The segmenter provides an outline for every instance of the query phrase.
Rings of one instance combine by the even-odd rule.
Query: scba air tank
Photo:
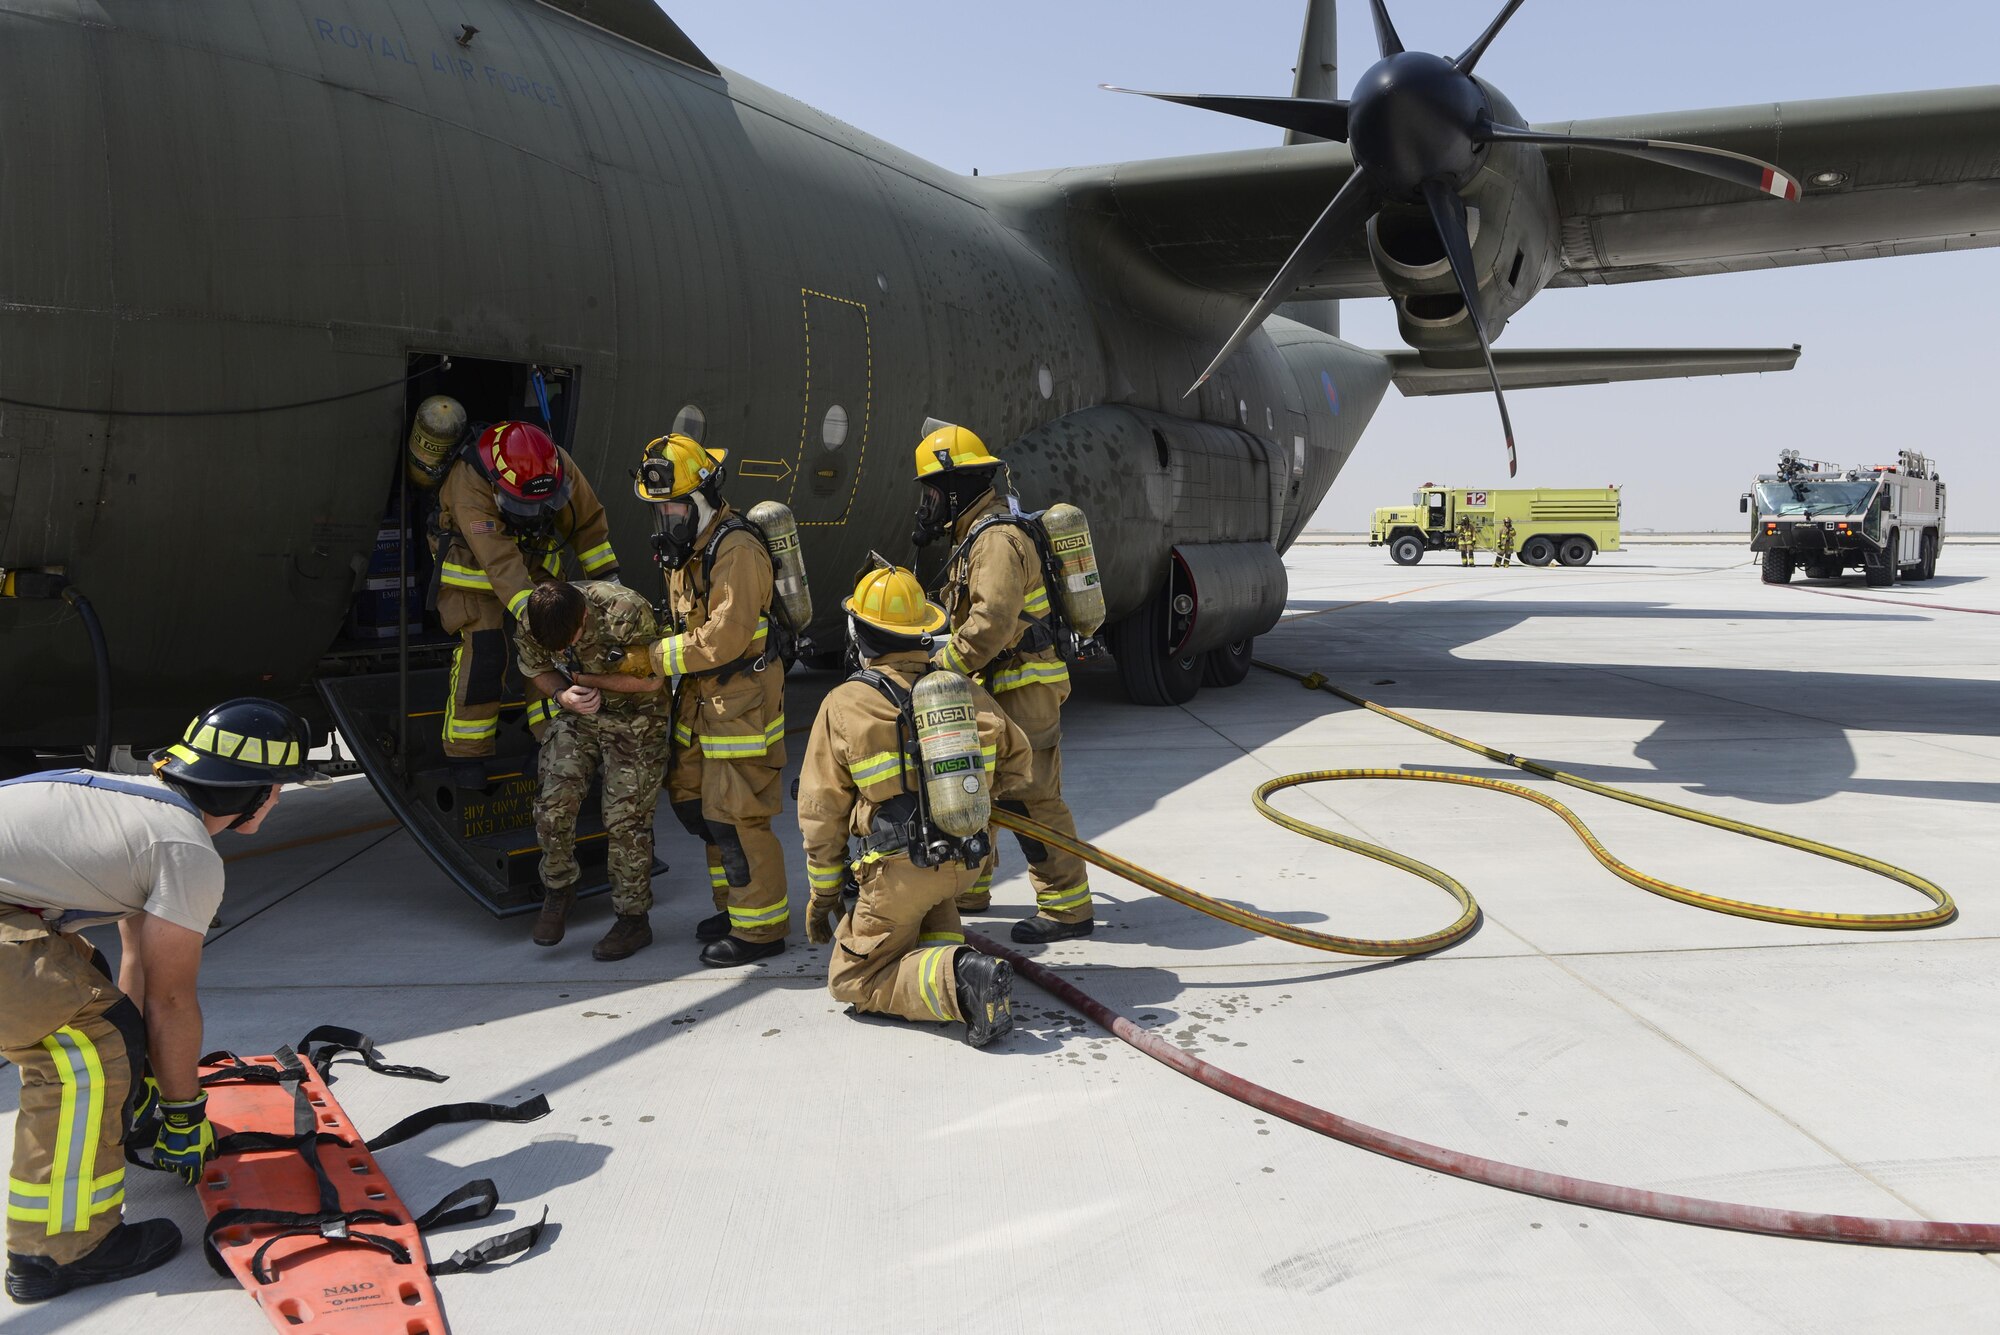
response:
[[[958,839],[984,832],[990,821],[990,792],[982,754],[971,684],[966,677],[944,669],[934,669],[918,680],[910,703],[914,714],[929,816],[935,827]]]
[[[781,618],[789,630],[799,634],[811,623],[812,601],[801,547],[798,524],[792,511],[782,503],[766,500],[752,507],[745,517],[763,533],[774,567],[774,602]]]
[[[427,398],[418,407],[407,443],[406,468],[410,482],[419,488],[433,489],[440,485],[467,426],[467,414],[462,405],[453,398],[440,395]]]
[[[1041,521],[1053,554],[1060,566],[1061,588],[1057,591],[1069,626],[1080,636],[1090,637],[1103,625],[1105,618],[1105,600],[1086,518],[1080,509],[1067,503],[1052,506],[1042,514]]]

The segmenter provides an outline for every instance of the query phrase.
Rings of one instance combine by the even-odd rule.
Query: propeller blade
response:
[[[1477,337],[1493,386],[1506,440],[1510,478],[1517,474],[1517,457],[1513,430],[1478,302],[1477,279],[1469,236],[1464,200],[1450,185],[1434,177],[1422,183],[1424,196],[1443,243]]]
[[[1670,141],[1579,136],[1542,132],[1483,121],[1473,130],[1475,142],[1507,142],[1592,149],[1621,154],[1713,177],[1787,201],[1798,201],[1802,192],[1801,182],[1778,167],[1754,157],[1722,149]]]
[[[1470,75],[1478,61],[1505,25],[1526,0],[1509,0],[1504,9],[1492,22],[1482,35],[1458,57],[1454,64],[1460,73]]]
[[[1385,0],[1371,0],[1374,24],[1380,58],[1402,53],[1405,49],[1395,29],[1386,7]]]
[[[1324,260],[1351,227],[1362,220],[1375,206],[1374,191],[1364,171],[1357,168],[1334,196],[1216,356],[1182,397],[1193,394],[1242,344],[1278,306],[1288,300],[1300,279]]]
[[[1101,83],[1099,88],[1118,93],[1133,94],[1240,117],[1325,139],[1343,141],[1347,139],[1348,104],[1345,100],[1265,96],[1249,96],[1210,94],[1181,94],[1132,89]]]

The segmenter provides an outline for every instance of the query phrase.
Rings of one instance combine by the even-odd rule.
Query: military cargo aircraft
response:
[[[1507,318],[1543,290],[1992,243],[2000,220],[2000,87],[1530,125],[1473,69],[1519,0],[1456,58],[1406,52],[1380,0],[1372,6],[1381,58],[1338,100],[1330,4],[1311,9],[1292,99],[1176,98],[1285,127],[1291,142],[1262,149],[983,178],[944,171],[719,66],[650,0],[0,0],[0,217],[9,239],[0,274],[0,671],[13,701],[0,747],[155,746],[203,704],[235,693],[372,699],[364,760],[421,770],[438,649],[419,621],[414,660],[356,612],[372,585],[422,582],[421,494],[400,494],[402,444],[417,402],[447,392],[481,420],[541,413],[605,495],[628,575],[644,583],[649,517],[624,485],[641,443],[673,426],[730,452],[732,500],[781,499],[798,514],[820,606],[814,657],[837,650],[838,592],[870,548],[909,562],[910,449],[928,418],[969,424],[1004,455],[1028,507],[1067,498],[1089,514],[1109,600],[1108,644],[1135,699],[1166,704],[1241,678],[1250,642],[1284,605],[1283,552],[1325,496],[1390,383],[1413,395],[1785,368],[1797,349],[1515,350],[1492,347]],[[1380,354],[1338,339],[1327,299],[1391,297],[1409,350]],[[78,591],[101,621],[101,671],[79,620]]]

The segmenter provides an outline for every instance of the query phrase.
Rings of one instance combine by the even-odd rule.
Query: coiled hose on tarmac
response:
[[[1275,810],[1264,799],[1280,789],[1316,782],[1368,778],[1446,782],[1510,792],[1553,810],[1575,831],[1601,863],[1632,885],[1700,908],[1793,925],[1864,930],[1902,930],[1943,924],[1956,916],[1955,904],[1939,886],[1906,870],[1847,850],[1633,794],[1480,745],[1376,704],[1312,675],[1261,662],[1257,665],[1493,760],[1593,793],[1838,861],[1908,885],[1933,902],[1930,910],[1892,914],[1841,914],[1768,906],[1699,892],[1647,875],[1615,859],[1568,807],[1521,785],[1440,771],[1335,769],[1282,776],[1259,786],[1254,800],[1259,812],[1289,829],[1408,871],[1446,890],[1462,908],[1452,925],[1422,937],[1383,940],[1340,936],[1297,927],[1208,896],[1080,840],[1071,839],[1029,818],[996,808],[993,822],[1066,851],[1135,884],[1246,930],[1321,950],[1364,955],[1411,955],[1435,951],[1462,939],[1478,924],[1478,905],[1462,885],[1442,871],[1388,849],[1343,836]],[[1446,1175],[1569,1204],[1686,1224],[1800,1239],[1931,1250],[2000,1252],[2000,1224],[1887,1219],[1784,1210],[1679,1196],[1567,1176],[1454,1151],[1366,1125],[1290,1098],[1203,1061],[1115,1012],[1035,961],[972,932],[967,939],[1146,1055],[1232,1098],[1330,1138]]]

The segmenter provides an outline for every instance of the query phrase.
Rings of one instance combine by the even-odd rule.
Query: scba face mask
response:
[[[655,503],[655,532],[652,541],[656,561],[665,569],[676,570],[682,568],[693,556],[697,539],[716,513],[705,497],[697,492],[683,497]]]

